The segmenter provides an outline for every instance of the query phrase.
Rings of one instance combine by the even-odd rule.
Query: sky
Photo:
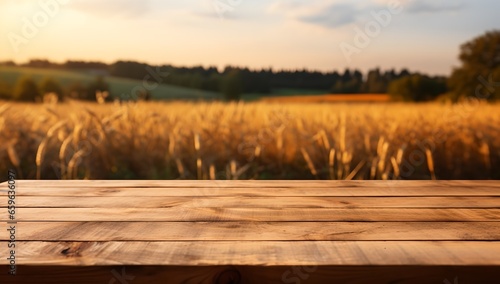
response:
[[[0,0],[0,60],[13,60],[20,63],[36,57],[58,62],[69,60],[90,60],[111,63],[117,60],[131,60],[155,64],[172,64],[178,66],[243,66],[252,68],[301,69],[328,71],[358,68],[363,71],[377,67],[384,69],[407,69],[438,75],[447,75],[459,62],[457,58],[461,44],[487,31],[500,28],[500,1],[495,0],[314,0],[86,0]]]

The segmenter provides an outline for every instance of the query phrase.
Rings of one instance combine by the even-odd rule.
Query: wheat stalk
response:
[[[431,174],[431,176],[432,180],[436,180],[435,170],[434,165],[434,163],[431,150],[427,148],[425,150],[427,161],[428,168]]]
[[[20,166],[20,160],[18,155],[15,149],[14,144],[13,146],[12,144],[8,146],[7,150],[9,158],[12,164],[17,168],[21,167]]]
[[[309,155],[306,150],[302,147],[301,150],[301,152],[306,162],[311,173],[315,176],[319,175],[318,174],[313,162],[312,161]]]
[[[482,154],[484,162],[486,166],[486,168],[489,172],[491,169],[491,165],[490,152],[490,148],[487,142],[482,142],[479,152]]]
[[[355,168],[345,179],[346,180],[352,180],[354,178],[364,165],[365,163],[365,161],[364,160],[359,163],[358,164]]]
[[[184,166],[181,160],[177,158],[176,157],[175,161],[181,178],[185,178],[186,176],[186,174]]]
[[[169,143],[168,152],[170,157],[173,157],[175,153],[175,146],[176,142],[174,134],[170,134],[169,137]]]
[[[55,132],[58,130],[67,123],[67,120],[63,120],[58,122],[48,130],[47,135],[48,138],[52,138],[50,137],[54,136]]]
[[[197,132],[194,136],[194,146],[197,153],[199,153],[200,149],[200,136]]]
[[[62,143],[59,152],[59,156],[61,172],[61,177],[64,177],[65,169],[66,165],[65,164],[66,153],[69,146],[73,138],[72,136],[68,136]]]
[[[371,151],[370,136],[366,134],[364,136],[364,142],[365,152],[369,155]]]
[[[74,128],[73,130],[72,139],[73,145],[75,149],[78,145],[79,140],[80,142],[80,138],[82,134],[83,128],[84,130],[84,125],[81,123],[77,123]]]
[[[378,172],[381,173],[384,171],[386,162],[387,154],[388,149],[389,145],[387,142],[384,142],[380,149],[379,155]]]
[[[57,123],[48,130],[47,135],[42,141],[39,146],[37,150],[36,158],[35,160],[37,168],[36,177],[37,179],[41,179],[42,166],[43,162],[44,155],[47,145],[49,141],[57,130],[66,124],[65,120]]]
[[[400,167],[398,163],[397,158],[393,157],[391,157],[391,162],[394,172],[394,178],[399,178],[400,176]]]
[[[197,176],[198,180],[202,180],[203,178],[202,167],[203,165],[202,160],[201,158],[197,158],[196,162],[197,166]]]
[[[229,170],[228,179],[231,179],[236,180],[237,178],[236,174],[237,172],[237,165],[236,161],[232,160],[231,160],[229,164]]]
[[[329,154],[329,169],[330,179],[335,179],[334,167],[335,165],[335,149],[331,148]]]
[[[210,180],[215,180],[216,178],[215,172],[216,172],[215,166],[212,163],[209,167],[209,174]]]
[[[343,112],[341,113],[341,117],[340,136],[340,150],[341,152],[345,152],[346,150],[346,114],[347,113]]]
[[[42,165],[44,152],[46,148],[49,138],[44,138],[40,144],[37,150],[36,159],[36,164],[37,168],[36,179],[40,180],[41,178]]]
[[[21,162],[18,154],[14,146],[14,144],[10,144],[7,148],[8,155],[9,159],[14,167],[15,167],[20,178],[21,177],[22,179],[22,173]]]
[[[370,172],[370,179],[373,180],[376,178],[377,168],[377,166],[379,158],[378,157],[374,157],[376,158],[373,158],[371,165]]]
[[[328,151],[331,149],[330,143],[326,134],[325,130],[323,129],[322,129],[319,134],[322,139],[323,145],[325,150]]]
[[[80,149],[80,150],[76,152],[70,160],[68,164],[68,177],[71,179],[76,179],[77,177],[77,168],[81,161],[81,159],[85,153],[86,152],[84,149]]]

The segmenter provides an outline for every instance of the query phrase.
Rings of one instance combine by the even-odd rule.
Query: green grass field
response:
[[[84,72],[38,68],[20,67],[12,67],[0,66],[0,80],[14,86],[18,78],[25,75],[31,76],[35,80],[39,81],[46,77],[50,77],[58,81],[64,88],[75,82],[80,82],[83,84],[87,84],[95,80],[96,75]],[[153,99],[158,100],[176,100],[180,99],[195,100],[208,100],[221,99],[221,94],[214,92],[200,90],[163,84],[151,91]],[[244,101],[256,101],[265,97],[286,96],[315,95],[325,94],[324,91],[301,89],[275,89],[270,94],[250,93],[241,95]],[[131,94],[132,90],[137,86],[142,86],[142,82],[138,80],[127,79],[109,76],[104,79],[110,84],[111,92],[114,96],[119,96],[122,94]]]
[[[20,67],[10,67],[0,66],[0,81],[3,81],[13,86],[19,77],[26,75],[30,76],[35,80],[39,81],[46,77],[50,77],[60,82],[64,88],[74,82],[80,82],[86,84],[94,80],[96,76],[89,73],[73,71],[48,69]],[[157,100],[180,99],[189,99],[194,100],[198,99],[211,100],[221,98],[221,95],[217,93],[169,85],[163,84],[151,91],[152,97]],[[142,82],[138,80],[127,79],[114,77],[106,77],[105,80],[110,84],[111,93],[115,96],[119,96],[122,94],[131,94],[132,90],[137,86],[142,86]]]

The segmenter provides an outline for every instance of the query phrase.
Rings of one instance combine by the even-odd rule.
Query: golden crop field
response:
[[[0,172],[6,173],[9,168],[16,169],[20,178],[63,179],[87,178],[92,179],[490,179],[500,179],[500,106],[474,102],[454,105],[434,104],[335,104],[209,103],[172,102],[168,103],[93,104],[72,101],[56,105],[44,105],[10,104],[0,101]]]

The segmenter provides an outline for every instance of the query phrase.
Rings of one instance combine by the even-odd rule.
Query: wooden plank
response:
[[[471,222],[475,221],[490,222],[500,221],[500,209],[412,209],[400,208],[396,209],[388,208],[351,208],[347,209],[329,208],[217,208],[213,207],[201,208],[180,208],[175,207],[171,208],[24,208],[17,210],[16,221],[58,221],[62,222],[69,221],[90,221],[94,222],[101,221],[160,222],[168,221],[185,222],[200,221],[205,222],[238,221],[260,222],[279,221],[283,222],[302,221],[314,222],[337,221],[362,222],[392,221],[407,222]],[[0,221],[5,222],[9,221],[6,214],[0,215]],[[201,206],[204,201],[200,200]]]
[[[337,283],[362,284],[395,283],[401,284],[444,283],[452,283],[497,284],[499,276],[498,267],[486,266],[463,267],[459,266],[376,266],[357,267],[335,266],[290,267],[282,266],[230,266],[192,267],[164,266],[115,266],[67,267],[28,266],[19,268],[19,275],[12,277],[4,273],[0,274],[0,283],[24,284],[29,283],[43,284],[62,283],[82,284],[95,283],[124,284],[162,284],[166,283],[201,284],[273,284],[300,283],[314,284]],[[6,267],[0,265],[0,270],[7,271]]]
[[[177,187],[184,188],[188,187],[193,188],[261,188],[263,187],[270,188],[274,187],[283,188],[353,188],[357,187],[366,188],[415,187],[413,188],[436,187],[467,187],[471,188],[478,187],[487,187],[500,188],[500,183],[494,180],[476,181],[445,180],[437,181],[390,180],[388,181],[380,180],[352,180],[348,181],[344,180],[324,180],[320,181],[314,180],[217,180],[46,180],[42,181],[34,180],[18,180],[17,183],[21,186],[52,187],[66,187],[70,186],[85,187],[109,187],[130,188],[145,187],[149,188],[158,187],[176,188]]]
[[[352,196],[377,197],[403,197],[407,196],[422,197],[461,196],[500,196],[500,189],[492,187],[476,188],[461,187],[447,188],[432,187],[420,188],[405,188],[401,187],[387,188],[275,188],[129,188],[101,187],[90,188],[70,186],[66,187],[42,187],[38,188],[34,187],[30,188],[19,186],[16,191],[16,196],[66,196],[70,197],[95,196],[102,196],[115,197],[120,196],[141,197],[198,196],[233,196],[264,197],[268,196],[283,197],[287,196],[292,197],[310,196],[327,197],[347,197]],[[7,196],[7,190],[0,190],[0,195]]]
[[[247,207],[270,208],[500,208],[500,197],[456,197],[452,196],[446,197],[290,197],[286,196],[278,198],[274,197],[239,197],[235,196],[192,198],[194,197],[158,197],[154,198],[148,197],[111,197],[105,196],[101,197],[83,196],[76,197],[54,196],[18,196],[17,201],[17,208],[126,208],[139,207],[143,208],[194,207],[239,208]],[[7,206],[7,196],[0,196],[0,208]]]
[[[300,241],[296,242],[278,241],[240,241],[236,247],[234,242],[220,241],[190,242],[186,241],[170,242],[122,242],[118,241],[104,242],[30,242],[18,241],[17,261],[19,265],[85,266],[116,265],[155,265],[178,266],[247,265],[279,265],[292,266],[315,265],[341,265],[345,266],[386,265],[500,265],[500,242],[485,242],[471,241],[466,243],[458,241],[351,241]],[[7,248],[6,242],[0,242],[0,253],[6,253]],[[7,265],[7,260],[1,257],[0,265]]]
[[[353,222],[21,222],[17,224],[17,241],[304,241],[311,240],[322,241],[345,240],[369,241],[422,240],[469,240],[485,240],[496,241],[500,239],[500,222]],[[235,248],[240,246],[233,243]]]
[[[190,197],[161,197],[152,199],[147,197],[46,197],[22,196],[18,199],[18,207],[23,208],[35,207],[44,208],[116,208],[130,208],[138,205],[142,208],[189,207],[207,207],[228,208],[237,207],[284,208],[288,207],[295,208],[410,208],[500,208],[500,197],[381,197],[282,197],[278,199],[271,197],[206,197],[202,200]]]

